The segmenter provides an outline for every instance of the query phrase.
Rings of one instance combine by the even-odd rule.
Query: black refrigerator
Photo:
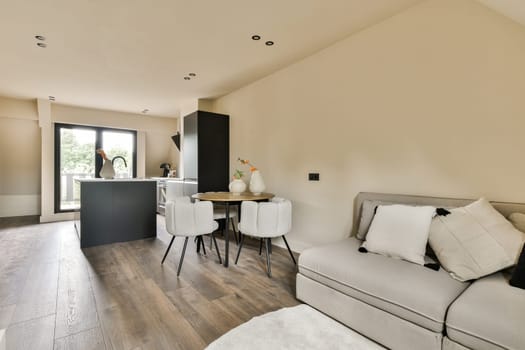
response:
[[[198,192],[221,191],[228,191],[229,177],[229,116],[227,115],[201,111],[197,111],[184,117],[183,130],[183,157],[185,193],[190,192],[194,193]]]

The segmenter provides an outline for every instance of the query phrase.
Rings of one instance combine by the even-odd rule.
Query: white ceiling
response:
[[[138,113],[146,107],[152,115],[176,116],[181,103],[191,99],[217,97],[249,83],[332,44],[358,30],[387,18],[414,4],[420,0],[149,0],[1,0],[0,23],[0,36],[2,48],[0,56],[0,95],[25,98],[45,98],[49,95],[56,96],[57,103]],[[35,35],[45,35],[47,48],[43,49],[36,46]],[[195,72],[197,77],[189,81],[182,79],[188,72]],[[253,34],[259,34],[263,39],[257,42],[250,39]],[[275,40],[275,45],[269,48],[263,44],[267,40]]]
[[[509,17],[519,23],[525,25],[525,0],[477,0],[484,4],[488,7],[504,15]]]

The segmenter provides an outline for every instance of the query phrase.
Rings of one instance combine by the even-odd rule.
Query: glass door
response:
[[[59,190],[58,211],[68,211],[80,208],[80,188],[79,183],[74,180],[77,178],[95,178],[95,159],[96,131],[91,129],[72,127],[60,127],[58,131],[59,153]]]
[[[133,171],[135,162],[134,158],[135,138],[135,134],[125,131],[103,130],[102,133],[102,147],[109,159],[115,160],[113,162],[115,173],[115,178],[130,178],[134,177]]]
[[[81,178],[98,178],[103,162],[102,158],[95,153],[98,148],[103,148],[110,161],[114,160],[115,178],[136,178],[136,131],[55,123],[55,212],[64,212],[78,210],[80,206],[80,184],[74,179]]]

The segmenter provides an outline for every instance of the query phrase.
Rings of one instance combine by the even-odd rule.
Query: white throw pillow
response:
[[[367,234],[366,239],[362,246],[370,252],[376,253],[424,265],[424,260],[429,231],[432,219],[435,214],[436,208],[429,206],[411,206],[395,204],[396,205],[378,206],[378,207]]]
[[[430,245],[444,269],[448,271],[453,278],[462,281],[477,279],[514,265],[518,258],[525,236],[522,232],[518,230],[498,212],[494,209],[488,201],[483,198],[462,208],[451,209],[451,214],[444,216],[438,216],[433,220],[429,237]]]
[[[356,236],[359,240],[365,240],[367,234],[372,221],[374,217],[376,208],[380,205],[389,205],[396,204],[392,202],[373,200],[364,200],[361,207],[361,214],[357,231]]]

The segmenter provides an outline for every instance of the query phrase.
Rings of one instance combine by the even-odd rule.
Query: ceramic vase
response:
[[[246,188],[247,187],[245,182],[241,179],[234,179],[229,185],[229,189],[234,195],[238,195],[243,192],[245,192]]]
[[[107,159],[106,161],[105,159],[102,167],[99,173],[100,177],[104,178],[105,179],[113,179],[115,176],[115,171],[111,160]]]
[[[261,174],[259,170],[254,170],[256,171],[253,171],[251,176],[249,188],[250,190],[254,195],[258,195],[262,193],[266,188]]]

